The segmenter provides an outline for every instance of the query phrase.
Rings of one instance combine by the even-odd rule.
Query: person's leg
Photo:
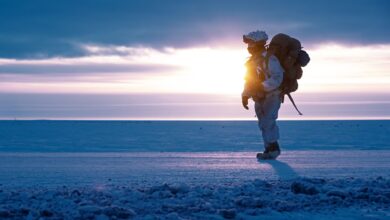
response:
[[[272,146],[276,144],[279,138],[279,129],[277,125],[276,121],[278,117],[278,113],[281,104],[280,95],[277,91],[273,93],[268,95],[262,104],[263,116],[261,123],[261,127],[263,134],[263,138],[266,145],[267,146]]]
[[[255,104],[255,110],[258,121],[258,125],[260,132],[261,130],[263,140],[264,142],[264,149],[266,149],[266,143],[264,137],[265,136],[263,126],[263,119],[264,115],[263,110],[263,101],[256,101]]]

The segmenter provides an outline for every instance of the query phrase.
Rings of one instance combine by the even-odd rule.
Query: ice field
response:
[[[277,161],[257,161],[254,154],[262,148],[256,121],[111,121],[0,121],[0,219],[36,219],[40,218],[55,219],[59,218],[74,219],[260,219],[388,219],[390,215],[390,168],[389,121],[280,121],[282,154]]]

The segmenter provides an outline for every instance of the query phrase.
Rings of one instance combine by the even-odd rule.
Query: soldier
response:
[[[261,131],[264,142],[264,152],[256,154],[258,159],[276,159],[281,153],[278,142],[279,136],[279,130],[276,122],[281,103],[281,96],[280,85],[282,84],[284,71],[277,58],[273,55],[267,57],[267,51],[265,47],[268,37],[264,31],[255,31],[243,36],[243,40],[248,46],[248,51],[251,55],[246,63],[247,71],[245,78],[245,83],[244,90],[242,93],[242,104],[244,108],[248,110],[248,101],[251,97],[255,103],[255,110],[258,120],[258,126]]]

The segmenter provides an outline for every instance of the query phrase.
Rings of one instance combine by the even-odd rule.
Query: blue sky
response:
[[[361,44],[373,44],[388,43],[390,34],[390,2],[385,0],[337,0],[321,1],[299,0],[293,2],[278,0],[272,1],[250,0],[237,1],[227,0],[222,1],[216,0],[179,1],[167,0],[140,0],[124,1],[112,0],[54,1],[48,0],[26,1],[8,1],[2,0],[0,10],[1,29],[0,46],[0,56],[18,58],[39,56],[81,56],[84,51],[79,48],[80,44],[126,45],[131,46],[143,45],[159,48],[168,46],[173,47],[187,47],[197,45],[204,45],[235,40],[244,33],[254,29],[263,29],[272,34],[280,32],[286,32],[301,39],[307,44],[312,44],[331,41]],[[237,46],[242,42],[236,41]]]
[[[390,39],[390,2],[385,0],[335,1],[244,1],[218,0],[178,1],[169,0],[153,1],[106,1],[100,0],[88,1],[8,1],[0,0],[0,100],[2,104],[0,118],[176,118],[231,118],[252,118],[251,112],[242,112],[239,101],[241,79],[244,71],[241,67],[247,55],[241,40],[242,34],[258,29],[265,30],[271,36],[280,32],[287,33],[301,40],[304,47],[312,56],[312,61],[307,68],[299,91],[296,95],[309,114],[308,118],[347,117],[351,115],[356,117],[385,118],[390,117],[390,113],[384,110],[388,104],[390,91],[389,59]],[[344,98],[342,107],[337,106],[339,113],[332,111],[324,112],[322,105],[315,104],[311,97],[316,93],[319,100],[331,102],[337,95],[330,100],[326,93],[337,94]],[[85,112],[85,106],[73,105],[68,100],[86,101],[92,99],[91,107],[95,105],[105,109],[93,108],[88,116]],[[350,108],[349,99],[364,105],[358,113]],[[293,117],[295,113],[283,109],[281,118]],[[126,105],[120,110],[110,109],[109,105]],[[373,97],[382,97],[372,104]],[[163,106],[168,98],[170,107]],[[187,108],[192,104],[193,110]],[[155,104],[152,108],[150,100]]]

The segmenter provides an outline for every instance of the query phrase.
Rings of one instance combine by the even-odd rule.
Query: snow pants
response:
[[[263,137],[265,147],[270,143],[277,141],[279,138],[279,129],[276,123],[278,116],[278,112],[280,108],[281,104],[280,91],[274,91],[267,94],[265,98],[261,100],[255,102],[255,110],[258,120],[258,125]]]

